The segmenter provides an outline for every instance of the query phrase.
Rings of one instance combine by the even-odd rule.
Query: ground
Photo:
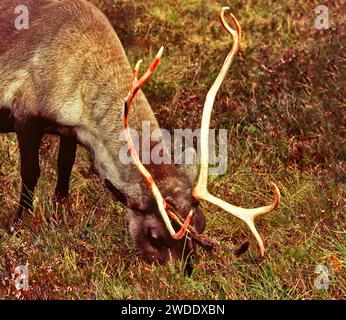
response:
[[[317,14],[313,11],[321,1],[288,0],[284,1],[254,0],[205,1],[199,0],[159,0],[129,1],[93,0],[109,18],[122,42],[132,65],[140,58],[149,63],[161,45],[165,46],[164,57],[157,72],[144,89],[162,128],[195,128],[199,126],[204,98],[230,48],[230,38],[220,27],[218,12],[226,4],[239,20],[244,32],[241,49],[217,97],[211,127],[228,129],[229,154],[227,174],[209,179],[210,190],[237,205],[251,207],[269,203],[272,196],[267,182],[276,181],[282,193],[282,203],[278,210],[257,220],[258,229],[265,239],[266,257],[260,259],[256,243],[244,223],[212,205],[203,202],[202,209],[207,218],[207,234],[221,241],[221,249],[213,254],[202,252],[191,277],[183,276],[179,263],[160,266],[146,264],[142,261],[129,236],[126,212],[100,185],[100,181],[90,168],[90,156],[79,147],[71,182],[70,210],[52,207],[57,151],[56,139],[48,136],[41,149],[42,176],[37,189],[31,226],[25,226],[12,233],[5,231],[6,220],[15,213],[20,189],[19,158],[14,135],[0,135],[0,298],[7,299],[221,299],[346,299],[346,215],[345,66],[345,10],[340,1],[328,1],[330,27],[321,31],[314,26]],[[15,269],[19,265],[28,265],[31,284],[28,291],[17,291],[14,285]],[[250,251],[237,258],[230,254],[223,245],[237,245],[250,238]],[[315,273],[317,266],[327,266],[329,285],[327,289],[318,289],[321,274]]]

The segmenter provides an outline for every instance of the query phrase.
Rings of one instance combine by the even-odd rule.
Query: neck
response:
[[[107,187],[120,201],[124,202],[124,198],[130,199],[124,204],[129,207],[144,208],[145,204],[150,196],[146,191],[143,195],[141,191],[147,189],[142,177],[134,164],[121,160],[121,152],[127,149],[127,144],[124,138],[124,134],[122,121],[123,101],[126,96],[126,90],[128,90],[128,86],[122,84],[122,89],[116,82],[113,90],[107,86],[97,92],[95,99],[96,102],[91,104],[89,111],[84,113],[82,124],[75,128],[79,142],[89,149],[93,156],[96,169],[100,177]],[[130,117],[130,127],[135,130],[138,135],[138,140],[140,146],[142,130],[142,121],[150,122],[150,128],[151,132],[159,127],[152,110],[143,93],[139,92],[138,96],[134,102],[132,117]]]

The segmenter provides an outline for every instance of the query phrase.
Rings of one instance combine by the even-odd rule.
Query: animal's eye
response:
[[[158,232],[154,230],[153,230],[148,233],[149,242],[155,247],[165,247],[166,245],[165,239],[164,238],[160,236]]]

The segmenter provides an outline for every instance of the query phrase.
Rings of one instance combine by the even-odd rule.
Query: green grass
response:
[[[142,57],[147,65],[160,46],[165,45],[164,57],[157,72],[144,89],[162,128],[199,128],[204,98],[230,48],[230,37],[221,29],[218,19],[219,8],[227,4],[239,20],[244,32],[241,50],[218,94],[212,119],[212,127],[229,129],[229,157],[227,174],[210,178],[210,190],[235,204],[250,207],[270,202],[271,194],[267,181],[276,181],[282,193],[282,204],[278,210],[258,219],[257,224],[266,241],[266,258],[259,258],[256,242],[242,222],[212,205],[202,202],[202,209],[207,218],[207,234],[221,240],[221,250],[210,254],[202,252],[191,277],[183,276],[178,262],[163,266],[149,265],[142,261],[129,236],[126,212],[100,185],[98,178],[91,172],[88,153],[79,148],[71,182],[70,210],[52,207],[51,200],[55,182],[56,142],[53,137],[46,138],[41,155],[42,176],[36,191],[35,206],[30,226],[24,226],[11,235],[4,230],[5,222],[15,211],[20,189],[19,162],[14,135],[0,135],[0,297],[6,299],[22,298],[81,299],[346,299],[346,178],[345,93],[345,24],[340,1],[329,1],[331,29],[322,31],[314,28],[314,9],[320,2],[295,0],[279,1],[211,1],[193,0],[117,1],[94,1],[108,16],[123,43],[132,65]],[[30,274],[30,291],[17,292],[11,277],[15,266],[28,263]],[[315,288],[315,267],[320,264],[328,266],[330,273],[330,285],[328,291]],[[224,245],[237,245],[247,239],[251,240],[250,250],[239,258],[231,256]]]

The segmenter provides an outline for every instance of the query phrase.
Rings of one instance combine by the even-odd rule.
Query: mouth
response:
[[[198,251],[199,247],[204,250],[208,252],[216,251],[220,249],[220,243],[206,236],[198,235],[196,235],[189,237],[182,241],[179,246],[175,247],[166,248],[167,251],[162,255],[162,251],[156,255],[150,254],[152,255],[145,254],[143,251],[143,257],[146,262],[152,264],[156,264],[163,265],[167,263],[173,263],[177,261],[180,262],[180,269],[184,274],[186,276],[190,277],[193,272],[195,262],[199,259]],[[248,249],[249,245],[249,241],[245,241],[235,248],[226,246],[223,245],[223,249],[227,250],[231,254],[232,254],[236,257],[238,257],[245,253]]]

